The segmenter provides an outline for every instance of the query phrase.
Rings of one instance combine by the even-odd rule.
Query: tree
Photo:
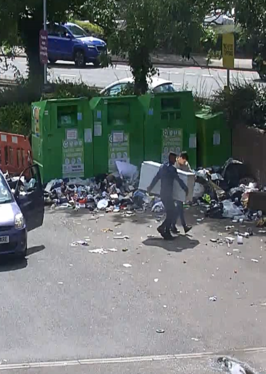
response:
[[[14,1],[0,0],[0,44],[17,45],[18,42],[25,50],[28,59],[29,75],[29,79],[37,85],[41,85],[42,81],[43,73],[39,58],[39,33],[43,26],[43,0],[18,0]],[[69,13],[77,11],[84,3],[84,0],[47,0],[47,6],[48,18],[50,22],[64,22],[67,18]]]

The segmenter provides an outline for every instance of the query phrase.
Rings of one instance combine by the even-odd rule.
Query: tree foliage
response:
[[[10,45],[15,45],[19,43],[23,46],[27,55],[29,68],[30,79],[35,81],[37,83],[42,81],[42,71],[39,59],[39,32],[43,27],[43,0],[18,0],[12,1],[0,0],[0,40],[1,44],[7,43]],[[67,0],[61,1],[47,0],[47,14],[50,22],[57,21],[61,22],[65,21],[70,13],[77,11],[84,2],[84,0]]]

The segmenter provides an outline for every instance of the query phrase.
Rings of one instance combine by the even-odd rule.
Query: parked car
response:
[[[37,165],[33,165],[25,170],[19,178],[9,180],[9,183],[0,169],[0,255],[7,254],[14,254],[25,257],[27,253],[27,232],[39,227],[43,224],[44,214],[44,198],[39,168]],[[31,181],[25,189],[25,182],[23,181],[31,179]]]
[[[134,81],[133,77],[129,78],[125,78],[112,83],[106,87],[100,92],[102,95],[109,96],[114,96],[118,95],[124,90],[128,87],[133,86],[134,82]],[[174,87],[172,82],[157,77],[153,77],[148,83],[149,87],[148,91],[150,92],[157,93],[170,92],[174,92],[176,91]]]
[[[99,57],[101,53],[107,53],[107,48],[106,43],[102,40],[88,35],[84,29],[77,25],[72,23],[67,23],[63,25],[55,24],[48,24],[48,56],[50,63],[54,64],[57,60],[70,61],[74,61],[77,67],[82,68],[88,63],[93,63],[97,68],[100,64]]]

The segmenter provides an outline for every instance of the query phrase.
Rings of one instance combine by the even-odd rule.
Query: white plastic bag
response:
[[[238,216],[242,216],[243,214],[243,209],[240,207],[239,207],[230,200],[226,200],[224,201],[223,202],[223,217],[226,218],[231,218],[231,219]]]

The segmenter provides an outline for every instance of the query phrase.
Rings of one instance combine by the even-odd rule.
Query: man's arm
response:
[[[173,168],[174,176],[175,178],[178,182],[181,188],[187,193],[188,193],[188,188],[181,178],[180,178],[176,168]]]
[[[187,168],[188,172],[193,173],[193,170],[192,170],[190,165],[187,161]]]

